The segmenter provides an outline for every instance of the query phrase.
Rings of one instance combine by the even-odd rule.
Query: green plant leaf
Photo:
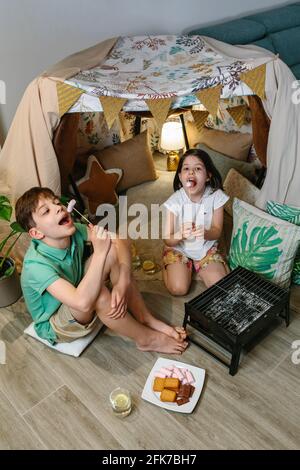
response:
[[[12,275],[15,269],[15,265],[11,265],[13,266],[9,266],[5,271],[0,278],[0,280],[6,277],[8,277]]]
[[[7,237],[0,242],[0,254],[1,252],[8,241],[8,240],[16,233],[12,230]]]
[[[70,200],[70,198],[66,196],[62,195],[60,198],[60,202],[64,205],[67,206]]]
[[[267,204],[267,212],[272,215],[281,219],[287,221],[296,225],[300,225],[300,208],[295,207],[284,204],[277,203],[272,201],[268,201]]]
[[[6,196],[0,195],[0,219],[8,221],[10,221],[11,216],[12,212],[12,208],[10,204],[9,200]]]
[[[10,225],[10,226],[15,233],[24,233],[27,231],[21,227],[21,225],[16,222],[12,222]]]
[[[272,268],[277,262],[283,251],[278,249],[278,247],[283,240],[278,236],[278,232],[273,226],[269,227],[256,227],[248,234],[248,222],[246,221],[237,231],[232,240],[229,255],[229,262],[231,269],[241,266],[251,271],[263,274],[266,278],[271,279],[274,277],[276,270]]]

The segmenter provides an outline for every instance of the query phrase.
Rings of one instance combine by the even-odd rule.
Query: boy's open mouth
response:
[[[70,221],[70,217],[67,213],[59,222],[59,225],[65,225],[69,223]]]

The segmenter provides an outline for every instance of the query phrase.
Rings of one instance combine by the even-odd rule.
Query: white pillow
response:
[[[98,324],[93,331],[89,334],[81,338],[79,338],[71,342],[62,343],[58,343],[54,345],[50,344],[47,340],[40,338],[37,334],[34,328],[34,323],[32,322],[24,331],[24,333],[36,339],[41,342],[47,346],[60,352],[64,354],[70,355],[76,357],[80,356],[80,355],[85,349],[94,339],[97,335],[101,329],[103,325],[100,321]]]

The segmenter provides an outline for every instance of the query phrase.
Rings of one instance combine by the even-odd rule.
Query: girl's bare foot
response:
[[[187,341],[179,341],[163,333],[156,331],[152,330],[154,333],[147,335],[143,342],[137,343],[138,349],[144,351],[152,351],[170,354],[182,354],[188,345]]]

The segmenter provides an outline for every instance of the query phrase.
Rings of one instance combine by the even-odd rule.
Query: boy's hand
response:
[[[89,238],[93,246],[95,254],[107,254],[110,248],[111,244],[111,238],[107,230],[103,229],[102,227],[94,226],[90,224],[88,227],[89,231]]]
[[[126,283],[122,282],[118,282],[113,288],[111,292],[111,309],[112,307],[111,313],[107,315],[115,319],[122,318],[126,315],[127,309],[127,287]]]

